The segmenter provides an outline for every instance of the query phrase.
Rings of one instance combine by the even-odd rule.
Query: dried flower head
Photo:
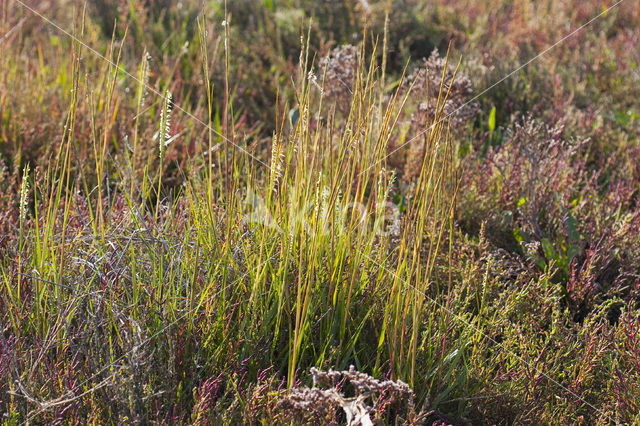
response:
[[[352,89],[360,57],[360,50],[356,47],[352,45],[343,45],[333,49],[330,54],[319,61],[319,69],[322,74],[326,68],[326,73],[324,83],[324,94],[331,99],[350,99],[352,94]]]
[[[294,418],[311,417],[316,420],[332,421],[338,409],[343,408],[347,421],[347,425],[372,425],[376,415],[382,413],[389,404],[400,402],[406,402],[410,413],[414,411],[414,393],[407,384],[401,381],[386,380],[382,381],[357,371],[352,365],[348,371],[337,371],[331,370],[324,372],[312,367],[310,371],[313,378],[314,387],[310,388],[303,386],[293,388],[287,397],[280,400],[279,406],[285,413]],[[347,396],[339,390],[345,382],[349,382],[354,391],[354,396]],[[317,386],[329,386],[325,390]],[[365,401],[372,401],[372,405],[367,405]]]
[[[163,157],[167,146],[172,140],[170,131],[171,129],[172,97],[170,91],[166,91],[163,101],[163,106],[161,111],[160,118],[159,129],[157,134],[159,142],[159,153],[161,158]]]
[[[407,104],[409,112],[408,151],[405,156],[403,179],[408,182],[412,181],[419,175],[425,154],[425,147],[424,140],[429,129],[436,124],[441,124],[443,128],[442,132],[443,136],[448,137],[447,133],[460,134],[479,111],[478,104],[470,101],[473,92],[471,82],[469,78],[444,58],[440,56],[436,48],[427,59],[423,59],[422,64],[416,68],[404,79],[399,92],[405,95],[410,91],[413,99],[418,100],[412,105],[410,100]]]
[[[29,184],[28,179],[30,171],[30,167],[28,163],[24,168],[23,173],[20,197],[20,213],[19,218],[21,227],[25,220],[28,205],[28,200]]]
[[[421,100],[418,104],[417,109],[411,116],[412,125],[423,127],[432,123],[437,115],[439,120],[446,118],[452,129],[457,130],[461,129],[478,113],[478,104],[469,101],[473,92],[470,79],[460,71],[455,72],[455,67],[444,58],[439,55],[438,50],[434,49],[429,58],[423,59],[422,64],[405,78],[401,90],[406,93],[409,89],[413,90],[413,94]],[[441,87],[443,91],[441,105],[438,106],[438,99]],[[449,95],[443,105],[444,96],[448,91]],[[438,113],[441,108],[443,113]]]

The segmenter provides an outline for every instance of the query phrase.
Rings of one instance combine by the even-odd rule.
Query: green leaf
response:
[[[565,223],[564,222],[566,232],[570,242],[575,243],[581,241],[581,236],[578,230],[578,222],[570,212],[567,212]]]
[[[541,242],[544,253],[547,260],[554,260],[558,261],[559,257],[554,247],[548,238],[543,238]]]
[[[525,241],[525,238],[522,233],[520,229],[516,227],[513,232],[514,237],[518,243]]]
[[[518,200],[517,207],[520,208],[527,202],[527,197],[522,197]]]
[[[300,117],[300,113],[298,108],[294,108],[290,110],[289,115],[290,123],[292,128],[295,128]]]
[[[496,121],[496,110],[495,106],[494,106],[491,111],[489,117],[488,123],[490,132],[493,133],[495,129]]]

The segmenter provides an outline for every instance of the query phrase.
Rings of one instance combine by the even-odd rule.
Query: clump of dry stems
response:
[[[291,389],[289,395],[279,401],[279,406],[284,411],[286,416],[294,418],[307,417],[334,423],[339,407],[344,411],[347,425],[373,425],[375,420],[380,420],[386,410],[391,404],[404,403],[410,416],[414,416],[414,394],[409,385],[401,381],[385,380],[378,380],[364,373],[356,371],[354,366],[350,366],[349,370],[345,371],[330,370],[326,372],[313,367],[310,370],[313,380],[313,387],[300,386]],[[353,396],[347,396],[344,389],[347,382],[353,390]],[[371,405],[367,405],[367,401],[372,401]],[[318,386],[327,386],[323,388]]]

